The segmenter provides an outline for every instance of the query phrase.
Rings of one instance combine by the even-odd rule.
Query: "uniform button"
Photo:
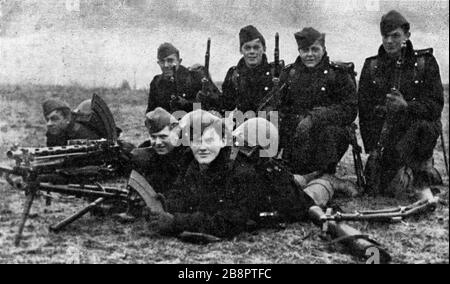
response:
[[[269,90],[269,87],[265,87],[264,90],[267,91]]]
[[[320,89],[324,92],[327,90],[325,89],[327,88],[323,87]]]
[[[325,69],[324,74],[328,74],[329,72],[330,71],[326,70]]]
[[[376,81],[373,81],[373,84],[376,84]]]
[[[186,94],[183,94],[183,97],[186,97]]]
[[[419,84],[419,80],[418,82],[417,80],[413,83],[418,84]]]
[[[267,72],[266,75],[269,76],[270,74],[270,72]]]
[[[415,66],[416,67],[418,67],[418,63],[416,61]]]

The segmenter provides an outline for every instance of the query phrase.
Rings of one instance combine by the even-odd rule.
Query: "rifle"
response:
[[[287,86],[284,83],[280,88],[280,81],[281,69],[283,68],[282,63],[280,60],[279,37],[279,33],[276,33],[275,38],[274,64],[274,76],[272,80],[273,82],[273,88],[269,94],[263,99],[257,110],[259,112],[265,109],[268,105],[272,103],[275,107],[275,108],[279,106],[281,100],[280,95],[281,91]]]
[[[202,83],[202,93],[206,95],[208,91],[208,89],[210,78],[209,68],[210,64],[210,54],[211,44],[211,40],[212,39],[208,38],[207,43],[207,49],[205,55],[205,63],[204,68],[205,68],[204,72],[205,72],[204,76],[201,81]]]
[[[15,245],[18,246],[32,205],[35,198],[40,192],[64,194],[80,198],[97,199],[97,201],[60,224],[51,227],[52,231],[59,231],[91,210],[107,200],[126,201],[130,208],[136,203],[132,196],[131,192],[137,192],[139,197],[151,208],[154,204],[147,204],[150,199],[148,192],[151,188],[136,188],[131,185],[128,187],[135,189],[133,191],[116,188],[104,187],[97,183],[93,185],[86,185],[100,179],[109,179],[114,177],[116,163],[119,162],[120,147],[117,143],[103,139],[92,141],[86,140],[80,145],[81,141],[77,141],[77,145],[48,148],[22,148],[14,147],[7,153],[7,157],[15,162],[14,167],[0,166],[0,174],[5,173],[6,179],[13,187],[25,191],[26,200],[18,230],[15,239]],[[10,177],[12,175],[21,176],[25,182],[25,186],[19,188]],[[79,185],[68,184],[68,179],[79,181]],[[134,172],[131,179],[138,174]],[[56,180],[56,184],[50,183]],[[63,181],[59,182],[62,177]]]
[[[441,139],[441,143],[443,150],[443,155],[445,166],[447,177],[449,177],[449,172],[448,157],[446,149],[446,145],[445,143],[443,130],[441,127],[440,133]]]
[[[381,189],[382,164],[384,159],[384,154],[392,129],[395,117],[392,113],[387,113],[382,129],[377,147],[375,151],[369,158],[366,164],[365,170],[366,184],[366,190],[370,193],[376,195],[380,193],[384,189]],[[396,64],[395,84],[392,89],[393,92],[399,90],[402,78],[402,67],[405,60],[406,54],[406,43],[402,43],[402,48],[401,55]]]
[[[352,150],[355,170],[355,173],[357,177],[357,183],[360,190],[361,191],[365,190],[366,186],[366,180],[364,174],[364,167],[361,156],[362,150],[361,146],[358,143],[356,132],[358,128],[357,124],[352,124],[348,129],[349,136],[350,138],[350,142],[352,146]]]

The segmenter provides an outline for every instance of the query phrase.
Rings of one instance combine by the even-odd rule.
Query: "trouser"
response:
[[[292,139],[287,148],[286,154],[286,158],[295,174],[299,174],[302,175],[317,171],[322,171],[325,173],[334,174],[336,170],[337,165],[346,152],[349,146],[349,138],[346,130],[344,127],[330,125],[326,126],[313,128],[307,135],[298,136]]]

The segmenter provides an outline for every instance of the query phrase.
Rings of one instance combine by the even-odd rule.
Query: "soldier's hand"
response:
[[[302,135],[304,135],[310,132],[310,131],[313,126],[313,121],[311,116],[307,116],[307,117],[301,120],[297,127],[297,134],[301,136]]]
[[[196,100],[199,102],[203,102],[208,98],[208,94],[204,93],[203,91],[199,91],[196,96]]]
[[[408,104],[404,98],[404,96],[399,91],[395,90],[394,89],[391,93],[386,96],[387,100],[386,104],[387,110],[390,113],[396,113],[407,108]]]
[[[174,221],[174,216],[171,214],[166,212],[164,213],[149,213],[147,217],[146,216],[148,223],[149,221],[150,228],[151,228],[161,233],[168,233],[171,231]]]

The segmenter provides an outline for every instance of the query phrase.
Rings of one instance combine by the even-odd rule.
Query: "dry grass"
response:
[[[259,263],[353,263],[361,261],[343,253],[341,248],[331,247],[321,240],[319,228],[307,223],[289,225],[286,229],[264,231],[254,234],[244,234],[231,241],[203,246],[186,244],[174,239],[166,239],[151,233],[143,222],[131,224],[122,224],[110,217],[103,219],[87,216],[73,224],[64,233],[54,234],[48,232],[48,227],[85,205],[82,200],[58,197],[51,207],[45,207],[43,200],[37,200],[32,210],[32,215],[25,228],[24,239],[19,248],[13,247],[13,239],[20,216],[24,196],[0,182],[0,263]],[[125,132],[124,139],[137,144],[146,139],[142,118],[146,107],[146,91],[123,92],[113,89],[85,89],[81,87],[3,86],[0,89],[0,153],[4,153],[14,142],[19,142],[24,146],[44,145],[44,136],[45,130],[40,103],[45,99],[55,96],[67,101],[71,106],[75,106],[82,101],[89,98],[94,92],[102,96],[111,108],[118,124]],[[442,199],[446,202],[430,215],[408,220],[409,223],[387,224],[354,223],[353,225],[388,247],[395,263],[448,263],[449,249],[448,177],[445,185]],[[408,200],[396,200],[379,198],[364,197],[353,200],[339,199],[335,202],[347,211],[359,208],[380,208],[410,203]],[[339,173],[354,179],[350,154],[347,154],[340,166]],[[441,173],[445,172],[441,153],[442,147],[438,146],[436,154],[437,166]],[[448,138],[448,105],[447,103],[443,120]]]

